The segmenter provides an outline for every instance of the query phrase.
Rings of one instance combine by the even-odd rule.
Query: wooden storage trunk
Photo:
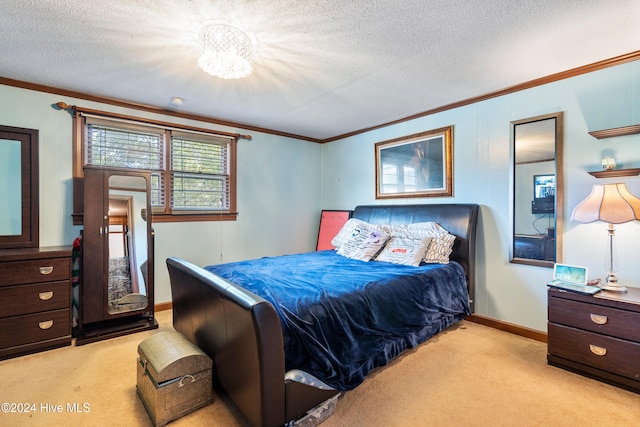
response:
[[[205,353],[179,333],[175,331],[164,331],[151,336],[139,344],[138,349],[139,356],[137,366],[137,391],[155,426],[162,426],[202,407],[212,403],[212,361]]]

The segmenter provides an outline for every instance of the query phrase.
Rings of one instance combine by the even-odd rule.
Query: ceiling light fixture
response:
[[[253,71],[253,52],[254,48],[252,39],[244,32],[233,26],[221,24],[213,24],[205,27],[198,33],[198,42],[201,53],[198,63],[201,68],[211,75],[225,79],[238,79],[248,76]]]

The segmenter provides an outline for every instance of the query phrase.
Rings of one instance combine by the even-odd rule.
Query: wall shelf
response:
[[[591,175],[597,178],[625,177],[634,176],[640,175],[640,168],[632,168],[634,169],[605,170],[603,171],[587,172]]]
[[[640,133],[640,124],[638,125],[634,125],[622,127],[601,130],[589,132],[588,133],[597,139],[601,139],[629,135],[636,134]]]

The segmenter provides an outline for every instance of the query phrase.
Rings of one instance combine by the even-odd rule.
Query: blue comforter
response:
[[[300,369],[313,375],[332,387],[343,391],[355,388],[372,369],[385,365],[404,350],[414,347],[469,314],[469,302],[464,272],[459,264],[452,262],[446,265],[430,264],[418,267],[405,266],[382,262],[365,262],[349,259],[331,250],[267,258],[210,266],[206,269],[241,286],[271,302],[278,313],[283,329],[286,369]]]

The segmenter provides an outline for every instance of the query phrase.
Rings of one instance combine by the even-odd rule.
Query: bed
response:
[[[514,257],[519,258],[554,261],[555,257],[554,239],[546,235],[533,235],[515,234],[515,244]]]
[[[214,378],[216,389],[227,395],[254,426],[281,426],[299,418],[312,409],[343,391],[356,387],[373,370],[385,365],[408,348],[414,347],[472,312],[475,289],[475,231],[479,206],[471,204],[432,204],[428,205],[380,205],[355,207],[353,217],[371,224],[410,224],[434,221],[456,237],[448,265],[398,268],[384,263],[355,261],[327,251],[200,267],[176,258],[167,259],[172,291],[174,328],[204,350],[214,361]],[[298,285],[290,283],[284,296],[275,295],[270,286],[276,271],[291,272],[297,269],[312,270],[314,274],[293,298],[289,292]],[[351,270],[365,276],[384,266],[392,269],[393,283],[385,279],[354,285],[356,289],[345,293],[340,285],[333,289],[331,283]],[[405,296],[419,293],[429,289],[418,297],[426,299],[429,292],[434,293],[436,301],[455,299],[455,307],[436,308],[425,305],[424,310],[408,310],[402,301]],[[463,292],[456,291],[455,298],[436,285],[450,280],[427,279],[427,270],[436,271],[435,277],[441,277],[445,270],[462,282]],[[308,299],[307,285],[316,290],[320,298]],[[338,264],[346,266],[345,273],[331,275]],[[257,264],[257,273],[245,273],[251,264]],[[339,312],[343,318],[327,315],[331,311]],[[410,275],[421,278],[416,285]],[[364,301],[368,308],[357,308]],[[354,361],[345,356],[357,355]],[[327,355],[317,356],[327,349]],[[358,279],[346,278],[355,283]]]

